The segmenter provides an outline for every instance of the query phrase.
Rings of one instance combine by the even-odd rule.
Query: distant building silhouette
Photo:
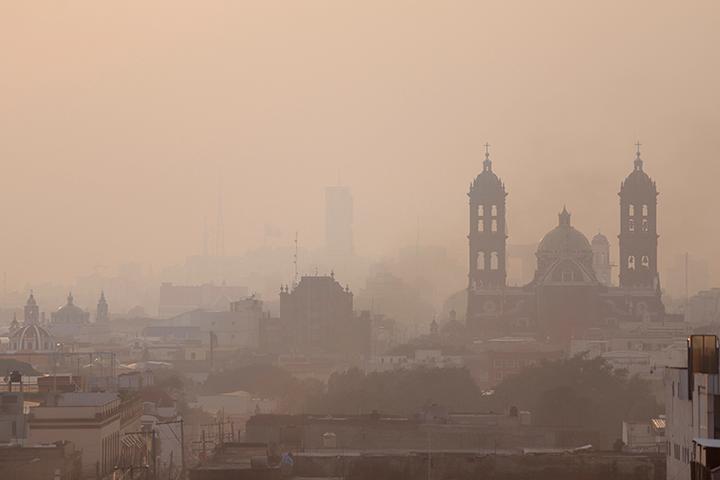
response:
[[[331,186],[326,188],[325,195],[325,210],[326,218],[325,222],[326,232],[326,248],[328,253],[332,255],[343,256],[348,256],[354,254],[353,229],[353,198],[349,188],[342,186]]]
[[[290,345],[287,346],[293,353],[312,354],[338,353],[342,354],[366,352],[369,348],[370,332],[369,318],[361,320],[353,315],[353,294],[347,286],[343,286],[335,280],[334,275],[328,276],[302,276],[298,284],[294,288],[282,287],[280,293],[280,321],[287,334]]]
[[[229,310],[232,302],[245,298],[248,294],[247,288],[240,286],[206,284],[198,285],[178,285],[164,281],[160,286],[158,313],[161,317],[168,317],[199,309],[210,311],[224,312]]]
[[[57,348],[56,340],[53,335],[40,325],[39,308],[32,292],[31,292],[24,308],[24,321],[21,327],[15,319],[10,331],[9,346],[9,353],[45,353],[55,351]]]
[[[610,259],[610,244],[606,236],[601,233],[594,236],[591,243],[593,254],[593,268],[599,281],[606,286],[612,286],[612,267]]]
[[[476,336],[487,338],[506,335],[527,335],[563,344],[584,334],[592,327],[614,327],[623,322],[661,321],[665,319],[665,310],[660,297],[659,277],[657,272],[656,191],[655,184],[645,172],[638,150],[633,170],[622,184],[620,194],[621,207],[620,254],[620,287],[612,287],[609,242],[602,234],[595,237],[592,245],[583,234],[572,226],[570,212],[564,207],[558,217],[558,225],[544,236],[536,251],[537,266],[533,280],[523,287],[508,287],[506,281],[505,185],[493,171],[487,150],[483,170],[469,187],[469,252],[467,325]]]
[[[100,298],[98,302],[96,313],[96,322],[103,323],[109,321],[109,308],[103,291],[102,290]]]
[[[69,293],[67,299],[67,303],[59,308],[56,312],[51,313],[51,324],[70,325],[80,325],[89,323],[89,313],[85,311],[81,308],[74,304],[74,298],[71,292]]]

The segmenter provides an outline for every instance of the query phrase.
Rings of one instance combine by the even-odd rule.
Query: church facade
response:
[[[508,194],[504,184],[494,171],[487,150],[482,172],[471,183],[469,193],[469,265],[467,299],[467,327],[474,336],[484,338],[513,335],[531,336],[555,343],[566,344],[574,338],[581,338],[592,328],[613,329],[626,322],[661,322],[665,320],[657,264],[657,186],[646,173],[638,149],[632,171],[620,185],[619,286],[613,286],[610,279],[609,241],[600,233],[590,242],[584,234],[572,226],[571,213],[564,207],[558,216],[558,225],[544,236],[536,249],[537,266],[532,282],[520,287],[507,286],[506,251],[506,198]]]

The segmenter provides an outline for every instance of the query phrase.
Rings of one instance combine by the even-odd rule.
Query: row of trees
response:
[[[493,395],[483,396],[466,368],[425,368],[367,373],[357,369],[332,374],[326,385],[316,381],[300,380],[281,368],[269,365],[250,365],[212,375],[205,385],[205,391],[220,392],[244,390],[260,396],[280,399],[286,411],[291,412],[351,414],[377,411],[389,414],[411,415],[420,411],[423,406],[434,404],[441,405],[451,411],[506,411],[512,406],[532,412],[534,424],[542,425],[583,428],[617,437],[623,420],[643,420],[662,412],[647,382],[635,377],[629,377],[624,370],[615,370],[601,358],[589,359],[579,355],[530,367],[517,375],[506,378],[495,390]]]

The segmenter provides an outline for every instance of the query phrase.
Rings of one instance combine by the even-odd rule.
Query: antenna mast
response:
[[[222,257],[225,255],[224,244],[224,224],[222,204],[222,182],[220,177],[218,184],[218,211],[217,215],[216,238],[216,256]]]
[[[298,283],[298,231],[296,231],[295,234],[294,244],[295,248],[293,260],[294,268],[294,277],[293,286],[296,286]]]

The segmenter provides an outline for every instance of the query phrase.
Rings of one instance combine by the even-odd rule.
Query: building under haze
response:
[[[293,353],[310,355],[366,353],[369,349],[370,333],[369,318],[356,318],[353,309],[353,295],[348,286],[343,287],[332,274],[328,276],[302,276],[300,282],[291,289],[283,287],[280,292],[280,321],[289,344],[288,349]]]
[[[331,255],[342,256],[349,256],[354,253],[353,234],[353,198],[349,188],[342,186],[331,186],[326,188],[325,195],[325,208],[326,218],[325,222],[326,230],[326,245],[327,253]]]
[[[485,338],[504,335],[527,334],[562,344],[583,335],[592,327],[613,328],[624,322],[656,322],[665,320],[665,310],[662,302],[657,265],[657,191],[655,182],[645,173],[639,149],[632,170],[620,187],[619,286],[614,288],[610,282],[611,269],[609,243],[604,236],[596,236],[591,244],[583,233],[572,226],[571,215],[565,207],[558,217],[558,225],[544,236],[536,251],[537,266],[533,280],[520,288],[507,286],[506,253],[506,186],[492,169],[492,163],[487,152],[482,171],[469,186],[469,270],[467,324],[474,334]]]

